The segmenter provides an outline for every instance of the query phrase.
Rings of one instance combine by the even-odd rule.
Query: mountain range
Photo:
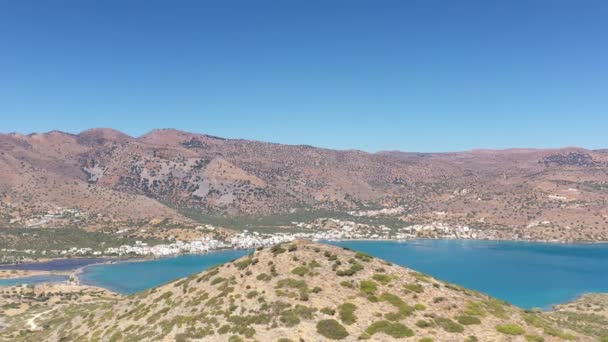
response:
[[[231,216],[260,216],[294,212],[299,210],[335,212],[402,207],[401,218],[404,222],[442,222],[500,229],[513,229],[526,234],[552,237],[566,235],[573,239],[590,240],[608,238],[608,150],[588,150],[582,148],[483,150],[443,153],[417,153],[394,151],[371,153],[355,150],[334,150],[302,145],[287,145],[238,139],[229,139],[168,129],[158,129],[136,138],[112,129],[91,129],[78,134],[55,131],[25,135],[17,133],[0,134],[0,224],[11,226],[27,225],[28,219],[69,208],[76,209],[78,220],[67,220],[65,224],[93,227],[111,223],[138,224],[160,219],[178,225],[197,225],[191,214]]]

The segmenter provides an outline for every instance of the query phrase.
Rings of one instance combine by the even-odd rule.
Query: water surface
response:
[[[112,264],[86,266],[80,276],[82,283],[106,288],[122,294],[129,294],[155,287],[181,277],[185,277],[191,274],[199,272],[219,264],[236,259],[251,252],[246,250],[232,251],[220,251],[197,255],[187,255],[144,261],[124,262]]]
[[[363,251],[383,259],[427,273],[437,278],[483,292],[525,308],[539,307],[547,310],[553,305],[571,300],[584,293],[591,292],[608,292],[608,244],[559,244],[501,241],[453,240],[415,240],[404,243],[385,241],[348,241],[331,243]]]
[[[525,308],[539,307],[547,309],[552,305],[568,301],[586,292],[608,292],[608,244],[575,245],[496,241],[454,240],[415,240],[403,243],[387,241],[354,241],[332,242],[332,244],[366,252],[375,256],[431,275],[437,278],[483,292]],[[140,262],[130,262],[86,267],[81,277],[84,283],[100,286],[124,294],[128,294],[154,287],[245,255],[249,251],[226,251],[199,255],[191,255]]]
[[[0,279],[0,286],[10,286],[26,284],[56,283],[68,281],[68,276],[64,275],[34,275],[36,276],[23,277],[19,278],[7,279]]]
[[[87,265],[104,262],[111,259],[103,258],[67,258],[65,259],[58,259],[42,262],[37,262],[8,265],[0,265],[0,270],[8,269],[9,270],[28,270],[51,271],[68,271],[77,269]]]

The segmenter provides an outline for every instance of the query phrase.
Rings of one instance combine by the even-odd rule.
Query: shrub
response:
[[[446,299],[445,297],[439,296],[441,297],[437,297],[433,298],[433,303],[436,303],[434,304],[439,303],[445,301]]]
[[[368,262],[372,260],[373,258],[372,256],[366,253],[362,252],[357,252],[355,255],[356,258],[363,261]]]
[[[354,286],[352,282],[350,281],[343,281],[339,283],[341,284],[340,285],[347,288],[354,288]]]
[[[413,331],[406,326],[400,323],[396,322],[391,322],[384,320],[372,323],[365,331],[367,335],[372,336],[377,333],[384,333],[392,337],[397,338],[410,337],[414,335]]]
[[[478,341],[477,337],[473,336],[470,336],[466,338],[464,342],[478,342]]]
[[[484,304],[488,312],[489,312],[493,315],[498,318],[506,319],[510,316],[505,308],[508,304],[505,302],[500,300],[494,299],[490,299],[485,301],[484,300]]]
[[[355,274],[355,273],[364,269],[364,267],[360,264],[356,262],[352,263],[350,268],[345,270],[339,270],[335,273],[339,276],[351,276]]]
[[[285,252],[286,250],[280,245],[276,245],[271,248],[271,252],[275,255],[277,255]]]
[[[422,328],[429,328],[434,326],[434,323],[431,321],[422,320],[418,320],[415,324],[417,327]]]
[[[418,303],[414,305],[414,309],[420,311],[426,310],[426,306],[422,304]]]
[[[389,275],[383,274],[379,274],[377,273],[373,275],[373,279],[377,281],[382,284],[388,284],[392,279]]]
[[[296,274],[297,275],[302,276],[306,275],[309,271],[310,270],[306,267],[304,266],[300,266],[295,268],[291,271],[292,274]]]
[[[480,324],[481,322],[479,318],[473,316],[463,315],[459,315],[461,316],[457,316],[456,319],[459,323],[465,325],[469,325]]]
[[[325,307],[320,310],[320,311],[325,314],[332,316],[335,314],[335,310],[331,308],[327,307]]]
[[[389,302],[389,303],[397,308],[397,312],[389,313],[385,314],[386,318],[393,321],[397,321],[410,315],[414,312],[414,308],[408,305],[399,297],[393,294],[388,293],[384,293],[380,296],[380,300]]]
[[[535,335],[526,335],[525,338],[527,342],[543,342],[545,341],[543,337]],[[605,340],[600,340],[600,342],[607,342],[608,340],[604,341]]]
[[[322,320],[317,323],[316,328],[318,333],[323,336],[330,339],[339,340],[346,338],[349,335],[345,328],[337,321],[334,319],[328,319],[326,320]]]
[[[431,338],[429,337],[426,337],[422,338],[418,341],[421,342],[431,342],[435,341]]]
[[[215,285],[219,283],[228,280],[225,278],[221,277],[217,277],[213,279],[210,284],[213,285]]]
[[[424,290],[421,284],[417,284],[411,283],[413,284],[408,284],[404,285],[404,289],[407,291],[409,291],[417,293],[423,293],[424,291]]]
[[[555,328],[549,327],[545,327],[544,330],[545,334],[552,336],[558,337],[564,340],[574,340],[577,338],[576,337],[570,334],[568,334],[562,331]]]
[[[375,303],[379,302],[379,298],[374,295],[368,295],[367,297],[368,301]]]
[[[464,313],[471,316],[475,316],[484,317],[486,316],[486,312],[483,308],[481,303],[475,302],[468,302],[466,307],[464,311]]]
[[[354,313],[357,308],[354,304],[350,303],[344,303],[338,307],[338,310],[339,316],[342,322],[348,325],[355,323],[357,319],[356,315]]]
[[[365,293],[365,294],[372,295],[376,292],[377,288],[377,284],[375,282],[367,280],[364,280],[360,282],[360,287],[361,291]]]
[[[309,267],[312,268],[321,267],[321,264],[316,261],[317,260],[313,260],[309,262]]]
[[[442,317],[436,317],[434,320],[436,324],[446,331],[448,332],[455,333],[460,333],[464,331],[464,327],[461,325],[453,321],[448,318]]]
[[[525,330],[520,326],[516,324],[514,324],[508,323],[510,324],[506,324],[498,325],[496,326],[496,330],[504,334],[511,335],[520,335],[524,334]]]
[[[247,258],[241,261],[237,262],[234,263],[236,267],[240,270],[242,270],[244,269],[252,263],[252,259],[251,258]]]
[[[269,281],[271,278],[268,274],[264,273],[259,274],[256,278],[257,280],[264,281]]]

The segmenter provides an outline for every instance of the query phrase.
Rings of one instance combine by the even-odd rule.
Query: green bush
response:
[[[322,320],[317,323],[316,328],[318,333],[323,336],[330,339],[339,340],[346,338],[349,335],[345,328],[339,322],[334,319],[328,319],[326,320]]]
[[[423,287],[421,284],[417,284],[413,283],[411,284],[407,284],[403,286],[406,291],[409,291],[417,293],[423,293],[424,291]]]
[[[375,282],[368,280],[364,280],[360,282],[360,287],[361,291],[365,293],[365,294],[372,295],[376,292],[377,288],[377,284]]]
[[[422,304],[419,303],[414,305],[414,309],[420,311],[426,310],[426,306]]]
[[[410,337],[414,335],[414,332],[403,324],[396,322],[391,322],[384,320],[372,323],[365,331],[367,335],[372,336],[377,333],[384,333],[392,337],[397,338]]]
[[[271,252],[275,255],[277,255],[285,252],[286,250],[280,245],[276,245],[271,248]]]
[[[268,274],[264,273],[259,274],[256,278],[257,280],[264,281],[269,281],[271,278]]]
[[[545,341],[543,337],[535,335],[526,335],[525,338],[527,342],[543,342]],[[608,340],[605,341],[601,340],[599,341],[602,342],[608,342]]]
[[[429,328],[434,326],[434,323],[431,321],[422,320],[418,320],[415,324],[417,327],[422,328]]]
[[[300,266],[295,268],[291,271],[292,274],[296,274],[297,275],[302,276],[306,275],[309,271],[310,270],[306,267],[304,266]]]
[[[372,278],[382,284],[387,284],[392,280],[391,276],[385,274],[381,274],[375,273]]]
[[[442,317],[436,317],[434,320],[436,324],[446,331],[452,333],[460,333],[464,331],[464,327],[461,325],[453,321],[448,318]]]
[[[426,337],[422,338],[418,341],[421,342],[431,342],[435,341],[431,338],[429,337]]]
[[[351,276],[358,272],[359,271],[363,270],[364,268],[362,265],[356,262],[352,263],[349,269],[343,270],[339,270],[335,273],[339,276]]]
[[[525,330],[520,326],[516,324],[514,324],[508,323],[510,324],[506,324],[498,325],[496,326],[496,330],[504,334],[511,335],[521,335],[525,333]]]
[[[335,310],[331,308],[327,307],[325,307],[320,310],[320,311],[325,314],[332,316],[335,314]]]
[[[466,325],[470,325],[481,324],[481,322],[479,318],[473,316],[463,315],[459,315],[461,316],[457,316],[456,319],[460,324]]]
[[[252,263],[252,259],[250,258],[246,258],[246,259],[234,263],[236,267],[240,270],[242,270],[244,269]]]
[[[397,321],[406,317],[410,315],[414,312],[414,308],[406,304],[401,298],[396,295],[388,293],[384,293],[380,296],[380,300],[388,302],[397,308],[397,312],[389,313],[385,314],[385,316],[388,320]]]
[[[483,308],[481,303],[475,302],[468,302],[466,307],[464,311],[464,313],[471,316],[475,316],[484,317],[486,316],[486,312]]]
[[[352,288],[350,289],[354,288],[354,284],[350,281],[343,281],[339,283],[341,284],[340,285],[347,288]]]
[[[371,261],[373,258],[372,256],[366,253],[362,252],[357,252],[355,255],[356,258],[361,260],[367,262]]]
[[[356,315],[354,313],[357,308],[354,304],[350,303],[344,303],[338,307],[338,310],[339,316],[342,322],[348,325],[355,323],[357,319]]]

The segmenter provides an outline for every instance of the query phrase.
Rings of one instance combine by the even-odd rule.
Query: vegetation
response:
[[[442,317],[436,317],[434,320],[436,324],[442,328],[444,330],[451,333],[460,333],[464,331],[464,327],[448,318]]]
[[[424,290],[421,284],[406,284],[405,286],[404,284],[404,289],[408,292],[423,293],[424,291]]]
[[[474,325],[481,324],[481,320],[478,318],[473,316],[463,315],[459,315],[461,316],[457,316],[456,319],[460,324],[465,325]]]
[[[371,338],[370,337],[377,333],[384,333],[390,336],[395,338],[399,338],[410,337],[414,335],[414,332],[406,326],[402,324],[397,322],[392,322],[383,320],[372,323],[366,330],[364,334],[361,337],[361,339]]]
[[[301,266],[294,268],[291,272],[291,273],[296,275],[303,276],[309,273],[309,269],[307,267],[303,266]]]
[[[376,292],[377,288],[377,284],[375,282],[367,280],[364,280],[360,282],[360,287],[361,291],[365,293],[365,294],[372,295]]]
[[[511,335],[523,335],[525,332],[524,328],[516,324],[509,323],[507,324],[496,325],[496,330],[504,334]]]
[[[355,310],[358,308],[353,304],[351,303],[344,303],[338,307],[338,311],[340,319],[344,324],[350,325],[356,322],[357,318],[355,314]]]
[[[323,336],[330,339],[339,340],[346,338],[349,335],[345,328],[337,321],[333,319],[328,319],[326,320],[322,320],[317,323],[316,328],[318,333]]]
[[[396,307],[398,311],[394,312],[385,314],[385,318],[392,321],[397,321],[406,317],[410,315],[414,312],[414,308],[406,304],[401,298],[396,295],[388,293],[383,293],[379,299],[387,302]]]

